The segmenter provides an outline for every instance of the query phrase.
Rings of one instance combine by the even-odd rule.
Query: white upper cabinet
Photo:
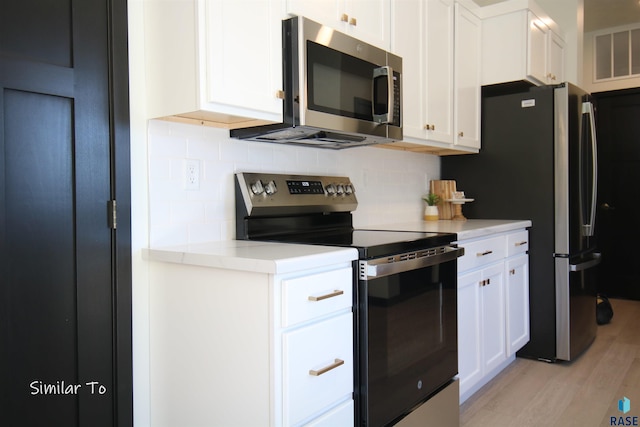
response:
[[[443,155],[464,152],[476,153],[480,146],[480,77],[481,21],[477,16],[461,4],[452,0],[432,0],[420,2],[413,0],[392,0],[391,6],[392,26],[392,51],[403,58],[403,141],[389,146],[414,151],[432,152]]]
[[[455,146],[480,150],[480,119],[481,97],[481,74],[480,70],[481,52],[481,22],[479,18],[460,4],[456,2],[455,29],[455,82],[454,86],[455,94],[454,99],[455,111],[454,123],[455,135]]]
[[[487,18],[483,20],[482,50],[483,54],[482,63],[482,84],[486,85],[521,80],[526,80],[536,85],[561,83],[564,79],[565,45],[561,31],[555,23],[533,2],[529,2],[530,8],[535,6],[536,10],[526,9],[513,10],[505,9],[510,2],[487,7]]]
[[[351,35],[370,44],[386,49],[390,46],[390,0],[286,0],[286,10],[289,14],[305,17]]]
[[[546,24],[530,11],[527,12],[528,26],[528,42],[527,75],[541,82],[546,81],[548,53],[548,41],[550,31]]]
[[[147,92],[147,109],[149,118],[173,116],[221,123],[226,127],[236,127],[251,121],[278,122],[282,120],[282,101],[277,96],[282,87],[282,52],[281,22],[285,15],[280,0],[146,0],[144,6],[145,55]]]
[[[392,51],[403,58],[403,135],[406,142],[414,138],[419,142],[427,140],[449,144],[453,144],[453,39],[454,11],[453,0],[435,0],[424,2],[412,0],[393,0],[392,5],[392,15],[394,22],[392,34]]]
[[[565,79],[565,43],[563,39],[554,32],[550,32],[548,43],[548,62],[547,82],[554,84],[563,82]]]

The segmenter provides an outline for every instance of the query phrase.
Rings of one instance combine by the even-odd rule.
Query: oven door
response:
[[[358,323],[357,330],[359,367],[356,399],[359,410],[359,426],[384,426],[401,418],[451,380],[457,373],[457,267],[456,258],[463,253],[463,248],[445,247],[439,254],[410,259],[416,254],[405,254],[397,256],[392,262],[387,258],[359,262],[358,307]]]

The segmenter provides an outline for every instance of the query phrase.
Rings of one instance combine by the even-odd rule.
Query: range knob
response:
[[[272,181],[269,181],[264,187],[264,189],[267,195],[272,195],[276,193],[277,192],[277,188],[275,183],[272,179]]]
[[[328,184],[325,188],[327,194],[330,195],[335,195],[337,191],[336,185],[334,184]]]
[[[253,194],[258,195],[263,193],[264,191],[264,187],[260,179],[255,182],[250,184],[250,189]]]
[[[345,193],[346,195],[350,195],[354,193],[354,189],[352,184],[349,184],[345,185]]]
[[[336,193],[339,195],[341,195],[345,193],[345,189],[344,185],[340,184],[338,184],[336,188]]]

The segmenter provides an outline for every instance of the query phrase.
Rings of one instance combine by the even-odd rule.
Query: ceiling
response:
[[[584,0],[584,31],[588,32],[600,29],[613,27],[630,24],[636,24],[640,22],[640,2],[637,0]]]
[[[584,32],[594,31],[600,29],[632,24],[640,22],[640,0],[584,0]],[[473,0],[479,5],[484,6],[500,2],[505,0]]]

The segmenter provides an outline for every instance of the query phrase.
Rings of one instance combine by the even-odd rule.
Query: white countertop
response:
[[[150,261],[163,262],[272,274],[281,274],[346,262],[350,262],[358,258],[357,249],[314,245],[236,240],[231,240],[158,248],[143,249],[143,258]],[[403,231],[446,232],[457,233],[459,241],[481,237],[491,234],[526,228],[532,225],[530,220],[470,220],[464,221],[442,220],[440,221],[420,221],[401,223],[390,223],[360,228],[369,229]]]
[[[446,232],[457,233],[459,240],[464,240],[481,237],[491,234],[516,230],[532,226],[531,220],[494,220],[470,219],[465,221],[450,220],[428,221],[420,221],[401,223],[396,223],[378,224],[374,226],[362,227],[369,229],[378,229],[404,231]]]
[[[357,260],[358,254],[356,249],[312,245],[232,240],[168,247],[143,249],[143,258],[150,261],[177,263],[182,264],[272,274],[281,274]]]

